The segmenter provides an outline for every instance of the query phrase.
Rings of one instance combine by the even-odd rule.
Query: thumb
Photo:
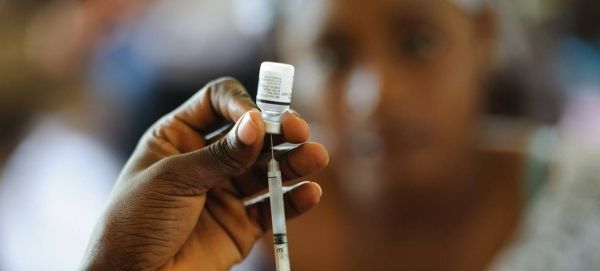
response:
[[[214,143],[196,151],[166,158],[157,164],[159,173],[159,176],[169,176],[166,181],[179,188],[188,189],[192,188],[195,195],[203,194],[220,182],[240,175],[250,168],[256,161],[261,151],[265,135],[265,127],[259,110],[251,110],[243,115],[238,121],[234,127],[225,137]]]

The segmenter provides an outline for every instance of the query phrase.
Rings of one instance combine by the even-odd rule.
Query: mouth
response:
[[[352,147],[354,156],[360,160],[364,160],[371,161],[384,159],[385,160],[402,160],[407,159],[431,147],[433,141],[430,135],[422,130],[416,129],[398,129],[397,126],[391,126],[384,129],[380,129],[356,132],[352,139]]]
[[[401,131],[384,131],[381,133],[386,150],[386,157],[394,157],[412,155],[424,150],[430,146],[432,141],[427,133],[422,132],[415,130],[403,130]]]

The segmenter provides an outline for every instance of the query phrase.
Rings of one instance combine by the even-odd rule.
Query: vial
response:
[[[283,112],[289,109],[291,102],[294,73],[294,68],[292,65],[272,62],[263,62],[260,68],[259,79],[256,102],[262,113],[262,117],[265,123],[266,132],[269,134],[281,134],[281,119]]]

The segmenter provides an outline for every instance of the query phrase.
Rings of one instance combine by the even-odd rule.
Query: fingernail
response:
[[[292,109],[288,109],[287,111],[292,114],[301,119],[302,119],[301,115],[296,111]]]
[[[253,121],[249,113],[246,113],[243,117],[243,118],[237,130],[237,136],[240,141],[244,144],[247,145],[251,145],[256,139],[258,135],[258,129],[256,125]]]
[[[319,192],[320,194],[318,195],[322,196],[323,192],[321,187],[319,187],[321,186],[317,184],[318,190],[319,188]]]

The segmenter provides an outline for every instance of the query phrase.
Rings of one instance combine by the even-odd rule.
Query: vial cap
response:
[[[268,71],[280,73],[293,76],[295,71],[294,66],[287,64],[271,62],[263,62],[261,65],[260,70],[263,71]]]

